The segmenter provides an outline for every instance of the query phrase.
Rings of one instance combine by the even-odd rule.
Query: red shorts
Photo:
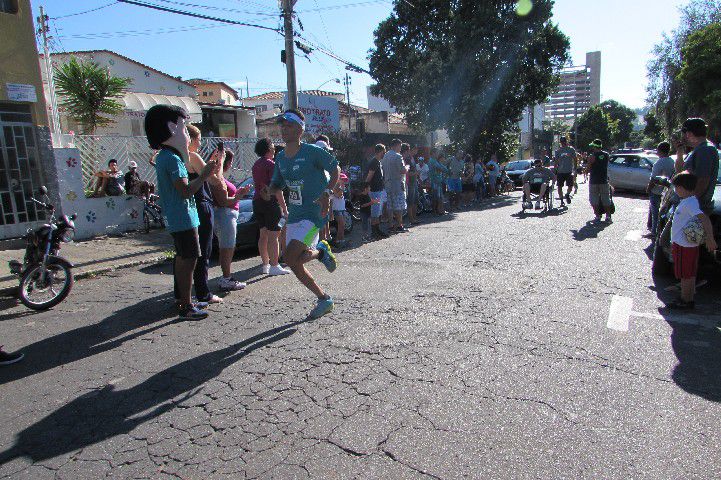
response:
[[[675,276],[678,280],[695,278],[697,274],[698,261],[700,249],[699,247],[684,247],[674,243],[672,245],[672,255],[673,259]]]

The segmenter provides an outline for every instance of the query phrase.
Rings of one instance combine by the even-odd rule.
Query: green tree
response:
[[[568,134],[571,130],[572,126],[568,124],[568,123],[558,119],[553,120],[549,121],[544,120],[543,124],[544,126],[544,130],[550,132],[554,135],[564,135]]]
[[[552,21],[553,0],[536,0],[530,12],[517,8],[517,0],[488,0],[481,2],[474,0],[414,0],[413,2],[397,1],[390,17],[381,23],[375,32],[375,47],[370,54],[370,70],[377,83],[373,91],[389,100],[399,111],[403,112],[411,125],[425,131],[447,128],[454,143],[473,153],[487,155],[498,148],[520,119],[525,106],[541,103],[547,99],[558,81],[558,72],[568,60],[569,40]]]
[[[109,71],[94,62],[79,60],[75,57],[71,57],[70,61],[60,66],[55,74],[54,79],[58,94],[62,97],[60,105],[66,109],[70,117],[76,121],[83,127],[84,133],[93,134],[98,127],[110,125],[116,121],[112,117],[123,112],[123,106],[117,99],[122,98],[131,82],[129,78],[122,78],[111,75]]]
[[[666,134],[670,134],[676,130],[682,121],[690,115],[690,108],[686,85],[679,78],[683,62],[682,51],[688,37],[695,32],[715,23],[721,22],[721,0],[692,0],[685,6],[680,8],[680,18],[679,27],[669,34],[664,34],[661,41],[655,45],[652,54],[652,58],[647,67],[648,86],[647,90],[649,103],[656,107],[658,116],[661,120]]]
[[[601,103],[600,107],[609,115],[611,119],[617,122],[617,132],[612,141],[613,144],[620,146],[631,139],[631,135],[634,127],[633,123],[636,118],[636,113],[628,107],[614,100],[608,100]]]
[[[614,139],[618,134],[618,121],[612,119],[608,113],[599,105],[592,107],[577,119],[577,132],[576,147],[581,150],[588,150],[588,145],[596,139],[600,139],[603,143],[604,149],[611,149],[614,145]]]
[[[689,35],[682,50],[682,64],[678,79],[685,85],[691,115],[703,117],[711,128],[712,135],[717,135],[721,130],[721,75],[721,24],[715,23]]]
[[[662,127],[654,111],[650,110],[644,117],[645,125],[643,131],[644,138],[649,140],[655,146],[663,140],[664,136]]]

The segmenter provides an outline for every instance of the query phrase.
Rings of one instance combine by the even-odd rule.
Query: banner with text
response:
[[[320,96],[298,93],[298,100],[299,109],[305,116],[306,132],[315,135],[325,133],[334,132],[340,130],[340,121],[339,104],[337,98],[326,96]]]

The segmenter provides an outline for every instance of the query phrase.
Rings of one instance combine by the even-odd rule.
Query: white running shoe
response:
[[[268,264],[263,264],[262,267],[262,273],[267,275],[268,273],[269,275],[270,265]]]
[[[279,265],[273,265],[275,266],[270,266],[268,273],[270,276],[274,276],[290,274],[291,273],[290,271],[285,269]]]
[[[242,282],[236,280],[232,278],[221,278],[218,283],[219,288],[224,291],[231,291],[240,290],[246,287],[247,285],[246,283]]]

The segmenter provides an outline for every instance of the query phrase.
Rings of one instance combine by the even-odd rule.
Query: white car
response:
[[[609,183],[617,190],[627,190],[639,192],[645,192],[650,178],[653,165],[655,164],[659,157],[656,155],[643,152],[636,153],[623,153],[611,154],[608,167],[608,173]]]

